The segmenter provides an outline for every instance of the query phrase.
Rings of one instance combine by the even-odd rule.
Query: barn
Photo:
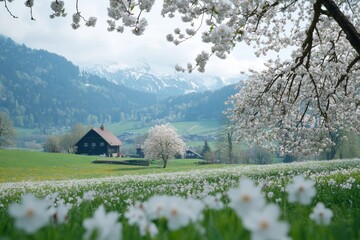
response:
[[[93,128],[86,133],[74,146],[75,152],[76,154],[93,155],[120,156],[120,146],[122,146],[122,142],[107,129],[102,125],[98,128]]]

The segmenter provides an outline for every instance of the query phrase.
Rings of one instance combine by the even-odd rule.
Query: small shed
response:
[[[93,128],[86,133],[74,146],[76,154],[93,155],[120,156],[120,147],[124,144],[106,128],[102,125],[98,128]]]

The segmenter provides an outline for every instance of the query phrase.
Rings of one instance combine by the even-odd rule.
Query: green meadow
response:
[[[38,181],[47,180],[58,180],[77,179],[94,178],[118,176],[136,174],[142,174],[168,172],[185,171],[196,169],[222,167],[222,165],[201,165],[195,164],[200,160],[190,159],[176,159],[170,161],[167,168],[163,169],[161,163],[155,161],[151,162],[150,166],[139,166],[108,164],[93,164],[92,161],[97,160],[115,160],[122,161],[132,159],[130,158],[107,158],[96,156],[90,156],[71,154],[37,152],[22,150],[14,150],[0,149],[0,182]]]
[[[206,240],[229,239],[268,239],[266,234],[284,231],[284,236],[280,239],[320,239],[360,239],[360,159],[297,162],[288,164],[254,165],[201,165],[195,164],[197,160],[172,160],[165,170],[156,162],[147,167],[137,166],[92,164],[94,157],[65,154],[58,154],[1,149],[0,157],[0,239],[29,239],[33,240],[54,239],[85,239],[90,233],[90,239],[113,239],[101,237],[101,234],[108,234],[109,226],[116,226],[120,233],[115,239],[159,239],[164,240],[181,239],[202,239]],[[264,213],[257,229],[250,229],[244,225],[244,218],[239,217],[235,210],[236,206],[232,205],[234,191],[242,191],[251,196],[256,189],[251,187],[241,189],[239,185],[245,178],[255,182],[261,191],[260,197],[266,200],[266,206],[271,206],[279,211],[274,219]],[[32,208],[25,211],[23,216],[10,215],[10,208],[24,208],[29,206],[23,194],[31,194],[38,199],[37,207],[41,207],[40,203],[52,204],[48,209],[55,209],[59,206],[67,206],[67,210],[62,222],[51,219],[32,232],[26,232],[22,226],[34,223],[32,218],[38,209]],[[307,204],[290,201],[288,188],[297,176],[302,176],[309,182],[315,193]],[[157,202],[163,207],[172,206],[171,216],[163,215],[155,217],[146,212],[151,206],[146,203],[156,197],[170,202]],[[318,203],[322,203],[332,214],[327,223],[316,222],[310,218]],[[94,215],[102,206],[107,213],[117,213],[116,225],[107,218]],[[222,204],[221,208],[215,208],[204,204],[207,196],[218,196],[218,203]],[[189,212],[187,206],[195,202],[201,210],[198,216],[186,220],[186,214],[196,212],[196,208]],[[97,227],[92,233],[84,222],[90,218]],[[272,227],[278,221],[288,226],[284,229]],[[308,190],[304,182],[298,193]],[[239,195],[236,199],[248,201],[252,198],[243,198]],[[324,213],[320,212],[315,219],[325,217]],[[176,229],[169,224],[170,220],[177,225]],[[147,225],[141,231],[144,220]],[[179,204],[170,203],[177,200]],[[22,217],[22,225],[18,221]]]

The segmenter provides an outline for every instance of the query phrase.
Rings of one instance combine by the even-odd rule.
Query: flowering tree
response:
[[[161,125],[158,125],[150,129],[149,134],[143,146],[144,154],[147,159],[160,159],[164,162],[163,168],[166,168],[168,160],[178,155],[182,155],[185,151],[185,144],[174,128],[169,124],[165,124]]]
[[[191,38],[201,30],[203,42],[211,44],[210,52],[202,51],[195,59],[195,64],[188,63],[186,67],[176,65],[176,70],[192,72],[195,68],[201,72],[205,71],[206,64],[211,56],[225,58],[240,41],[254,46],[257,57],[285,49],[292,51],[291,58],[286,61],[280,58],[269,60],[264,71],[260,72],[251,71],[252,75],[240,92],[232,97],[230,102],[234,105],[231,117],[236,121],[239,137],[245,138],[251,143],[265,143],[267,147],[279,150],[285,155],[290,154],[317,152],[333,144],[338,131],[345,128],[359,133],[359,100],[358,88],[360,80],[359,70],[360,66],[360,5],[357,0],[290,0],[286,1],[274,0],[164,0],[161,15],[173,18],[177,13],[188,27],[184,29],[177,28],[166,36],[167,40],[177,45]],[[108,30],[122,33],[126,27],[131,28],[133,34],[142,35],[148,22],[143,17],[144,12],[150,11],[155,0],[110,0],[108,11]],[[97,18],[84,19],[78,9],[78,1],[76,1],[77,11],[73,16],[73,29],[78,28],[82,19],[87,26],[94,26]],[[50,6],[54,12],[50,17],[65,16],[64,1],[53,1]],[[24,4],[32,10],[34,0],[27,0]],[[11,0],[1,0],[11,15],[15,17],[9,9],[7,3]]]
[[[13,127],[12,122],[7,113],[5,112],[0,111],[0,147],[8,146],[13,144],[13,141],[15,137],[15,130]]]
[[[254,26],[256,28],[251,38],[260,44],[258,54],[264,54],[270,50],[277,50],[287,47],[293,47],[291,60],[270,60],[265,71],[259,73],[255,72],[242,90],[231,98],[231,102],[234,106],[232,118],[236,120],[238,132],[241,138],[247,139],[251,143],[261,143],[275,150],[279,150],[283,155],[315,153],[333,145],[339,130],[346,129],[355,132],[359,132],[359,101],[360,37],[359,30],[353,26],[359,26],[360,18],[360,6],[357,1],[324,1],[285,1],[281,4],[277,1],[263,8],[261,16]]]

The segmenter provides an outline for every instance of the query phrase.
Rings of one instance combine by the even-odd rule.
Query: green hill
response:
[[[38,128],[43,133],[48,133],[48,128],[56,128],[69,127],[78,122],[87,125],[112,124],[127,122],[136,122],[136,129],[147,127],[160,123],[169,122],[193,122],[212,120],[219,121],[224,117],[223,113],[227,107],[224,102],[237,91],[233,85],[225,87],[215,91],[209,91],[197,93],[192,93],[164,99],[155,95],[134,90],[107,80],[95,75],[80,71],[78,67],[63,57],[43,50],[36,50],[16,43],[10,39],[0,35],[0,111],[6,111],[10,116],[15,126],[19,128]],[[191,131],[198,131],[191,126]]]
[[[119,121],[125,118],[135,118],[133,110],[153,105],[156,101],[156,96],[138,91],[108,81],[97,76],[80,72],[78,67],[62,57],[43,50],[34,50],[15,43],[11,39],[0,36],[0,110],[5,110],[10,114],[15,126],[31,128],[45,128],[57,126],[68,126],[77,122],[88,124],[103,122]]]

